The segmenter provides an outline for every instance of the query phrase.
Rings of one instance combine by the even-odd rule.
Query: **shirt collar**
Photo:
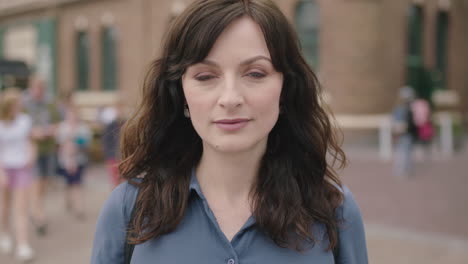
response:
[[[189,192],[193,192],[192,191],[196,192],[197,195],[204,200],[205,200],[205,198],[201,190],[201,188],[199,184],[198,180],[196,176],[195,168],[192,170],[190,183],[189,188]]]
[[[195,168],[192,170],[190,183],[189,188],[189,192],[195,192],[205,203],[207,202],[205,196],[204,196],[200,186],[198,180],[196,176]],[[243,231],[249,228],[255,224],[255,220],[253,216],[250,216],[247,221],[241,229],[240,231]]]

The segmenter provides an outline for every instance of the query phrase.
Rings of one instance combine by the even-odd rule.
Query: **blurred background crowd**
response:
[[[275,0],[297,31],[305,58],[317,74],[323,88],[323,96],[333,112],[336,123],[343,133],[344,147],[351,161],[349,167],[340,172],[345,184],[349,185],[361,207],[368,232],[370,263],[468,263],[468,216],[466,190],[468,179],[464,164],[467,160],[468,86],[468,0]],[[145,71],[159,52],[161,39],[173,20],[192,0],[0,0],[0,263],[34,259],[38,263],[88,263],[96,215],[110,191],[120,182],[118,170],[118,136],[123,123],[137,105]]]

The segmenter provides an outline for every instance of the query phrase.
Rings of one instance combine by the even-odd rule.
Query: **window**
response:
[[[417,96],[431,101],[433,88],[431,76],[424,66],[423,57],[423,47],[424,15],[424,10],[421,6],[413,5],[409,8],[408,17],[408,35],[407,74],[406,84],[413,87]]]
[[[448,36],[449,20],[449,16],[448,12],[444,11],[439,11],[437,17],[436,37],[435,54],[436,61],[435,68],[434,78],[436,89],[445,89],[446,85],[446,76],[447,56]]]
[[[414,5],[409,8],[408,27],[408,65],[414,66],[422,63],[422,52],[423,30],[423,24],[424,20],[422,7]]]
[[[103,90],[109,91],[113,91],[117,89],[117,76],[116,74],[117,70],[117,66],[116,51],[117,53],[116,44],[117,34],[115,28],[111,26],[107,26],[102,30],[101,41],[101,53],[102,57],[101,64],[102,81],[101,85]]]
[[[4,50],[3,52],[4,48],[4,38],[5,30],[4,28],[0,28],[0,59],[4,57]]]
[[[299,2],[296,10],[295,23],[296,27],[302,47],[303,55],[311,67],[317,68],[319,63],[319,24],[320,20],[319,15],[319,8],[317,2],[314,0],[304,0]]]
[[[57,90],[57,82],[56,78],[57,64],[56,60],[57,52],[57,47],[56,43],[57,39],[57,22],[56,18],[43,18],[35,22],[36,28],[37,42],[35,43],[37,56],[36,57],[35,64],[36,70],[39,75],[43,76],[47,82],[48,86],[48,92],[51,94],[56,94]]]
[[[80,31],[77,35],[76,52],[77,72],[76,70],[77,82],[77,88],[81,91],[89,89],[89,38],[88,33],[84,31]]]

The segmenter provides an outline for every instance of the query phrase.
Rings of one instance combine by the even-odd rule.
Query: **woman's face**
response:
[[[245,17],[235,21],[224,30],[203,62],[190,66],[182,78],[182,83],[193,126],[203,141],[204,148],[211,148],[224,152],[240,152],[261,148],[265,149],[269,132],[278,120],[280,96],[283,82],[283,75],[275,70],[272,64],[271,59],[261,28],[250,18]]]

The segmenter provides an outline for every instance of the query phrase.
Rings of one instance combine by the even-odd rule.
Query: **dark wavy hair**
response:
[[[161,57],[153,62],[147,75],[143,87],[142,101],[136,113],[127,123],[124,129],[121,143],[123,160],[120,167],[123,176],[139,188],[130,242],[136,244],[159,237],[174,230],[180,222],[188,205],[191,172],[199,163],[202,153],[202,142],[192,125],[190,119],[185,118],[183,112],[185,100],[181,82],[182,76],[189,66],[204,60],[218,37],[229,24],[242,17],[249,17],[259,25],[263,32],[275,69],[284,76],[281,98],[281,113],[277,122],[268,136],[267,150],[262,159],[257,178],[251,191],[252,211],[258,227],[279,246],[291,248],[300,251],[303,244],[317,241],[312,229],[315,223],[326,225],[330,250],[338,244],[337,232],[339,221],[335,212],[342,202],[343,195],[339,188],[341,183],[334,170],[336,164],[344,166],[346,159],[340,147],[328,113],[321,102],[321,90],[315,75],[302,56],[296,33],[276,5],[268,0],[200,0],[194,2],[174,20],[166,36]]]

